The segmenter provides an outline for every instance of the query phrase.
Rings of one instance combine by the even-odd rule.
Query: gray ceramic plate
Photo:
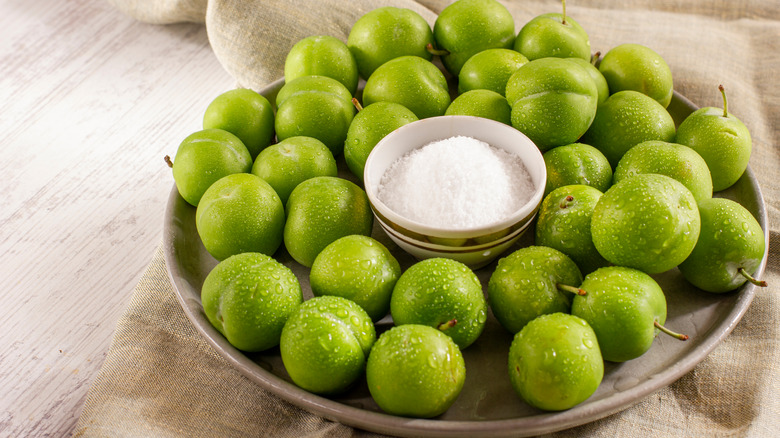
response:
[[[164,235],[164,252],[169,274],[185,313],[203,336],[230,364],[263,388],[300,407],[335,421],[366,430],[402,436],[455,437],[491,436],[526,436],[557,431],[593,421],[624,409],[677,380],[694,367],[728,335],[739,321],[753,300],[755,286],[747,285],[734,292],[722,295],[708,294],[690,286],[675,269],[655,277],[666,293],[668,304],[668,327],[691,336],[689,341],[682,342],[666,336],[659,336],[650,350],[641,357],[622,364],[607,363],[602,384],[588,400],[569,410],[556,413],[543,412],[527,405],[515,394],[510,384],[506,365],[511,336],[490,316],[485,330],[478,341],[463,352],[467,368],[466,384],[454,405],[443,415],[434,419],[410,419],[384,414],[371,399],[364,379],[348,392],[338,397],[326,398],[303,391],[292,383],[283,366],[278,348],[258,354],[246,354],[232,347],[206,319],[200,302],[200,288],[207,274],[216,264],[201,243],[195,228],[195,210],[180,197],[175,187],[171,191],[165,216]],[[737,200],[753,213],[765,231],[768,224],[763,199],[757,182],[749,168],[736,185],[716,195]],[[307,268],[297,265],[282,247],[274,256],[293,270],[300,280],[306,298],[311,297]],[[676,93],[669,109],[676,121],[680,121],[696,107]],[[375,224],[374,236],[394,252],[405,269],[415,261],[391,242]],[[277,80],[262,93],[272,99],[283,82]],[[495,266],[494,262],[476,273],[486,283]],[[530,231],[518,242],[517,247],[532,244]],[[378,332],[388,328],[393,323],[387,318],[379,322]],[[766,254],[757,276],[764,274]],[[342,163],[342,175],[349,177]]]

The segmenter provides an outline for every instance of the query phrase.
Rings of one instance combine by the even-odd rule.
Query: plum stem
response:
[[[444,331],[453,327],[457,324],[457,319],[452,319],[448,321],[441,324],[437,327],[440,331]]]
[[[718,87],[718,88],[722,95],[723,99],[723,117],[728,117],[727,98],[726,99],[725,89],[724,87],[721,83]]]
[[[168,167],[172,168],[173,167],[173,163],[169,155],[165,155],[164,158],[164,160],[168,166]]]
[[[759,287],[767,287],[768,283],[767,282],[763,280],[759,280],[755,278],[747,272],[744,268],[740,267],[738,270],[739,275],[740,274],[753,284]]]
[[[590,62],[595,66],[597,63],[601,55],[601,53],[600,51],[596,51],[591,57],[591,58]]]
[[[567,208],[569,205],[574,199],[574,197],[570,195],[569,195],[564,198],[559,205],[560,208],[563,209]]]
[[[562,10],[563,8],[562,15],[562,24],[565,25],[567,24],[566,17],[566,1],[564,0],[562,0]]]
[[[363,107],[357,98],[353,97],[352,100],[351,99],[353,105],[354,105],[358,112],[362,111],[363,109]]]
[[[689,339],[689,336],[685,334],[681,334],[670,330],[662,325],[656,320],[655,322],[654,320],[654,326],[664,333],[679,340],[684,341]]]
[[[446,50],[442,49],[435,49],[432,44],[433,43],[428,43],[426,46],[426,50],[433,55],[440,56],[445,56],[450,54],[450,52]]]
[[[582,296],[587,294],[587,292],[583,289],[564,284],[558,283],[556,283],[556,288],[557,288],[562,291],[571,293],[573,294]]]

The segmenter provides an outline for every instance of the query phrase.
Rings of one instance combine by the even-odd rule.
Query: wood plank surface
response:
[[[161,239],[164,208],[173,180],[162,156],[174,154],[182,138],[201,127],[202,113],[209,101],[235,84],[211,52],[204,26],[198,24],[148,25],[127,17],[102,0],[8,0],[0,3],[0,246],[1,309],[5,315],[0,319],[0,436],[65,436],[71,433],[91,381],[101,366],[117,319],[125,307],[133,289]]]

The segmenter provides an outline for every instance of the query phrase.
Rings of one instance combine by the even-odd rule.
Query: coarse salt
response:
[[[392,163],[382,176],[377,191],[378,198],[395,212],[405,218],[430,226],[451,229],[470,228],[488,225],[505,219],[522,207],[532,197],[533,185],[528,172],[519,156],[471,137],[456,136],[433,142],[409,152]]]

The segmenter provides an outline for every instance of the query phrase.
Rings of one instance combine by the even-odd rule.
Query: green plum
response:
[[[580,58],[566,58],[585,68],[593,80],[597,88],[598,94],[598,104],[599,106],[606,101],[610,94],[609,87],[603,75],[593,63],[587,60]],[[598,52],[592,57],[597,60],[601,53]]]
[[[552,411],[566,410],[588,399],[598,388],[603,378],[604,364],[596,335],[591,327],[582,319],[566,313],[554,313],[541,316],[533,320],[516,334],[510,346],[508,361],[508,368],[511,384],[520,397],[530,405],[543,410]]]
[[[719,293],[728,292],[736,289],[747,281],[762,287],[768,286],[765,281],[756,280],[752,276],[761,265],[766,248],[764,233],[760,225],[748,210],[736,202],[725,198],[711,198],[698,203],[701,219],[701,232],[695,247],[686,260],[679,265],[679,270],[688,281],[697,287],[708,292]]]
[[[597,149],[592,146],[580,143],[573,144],[556,147],[544,153],[543,157],[547,171],[547,178],[545,190],[545,196],[557,188],[567,185],[580,184],[591,186],[602,192],[606,191],[612,184],[613,174],[611,166],[606,157]]]
[[[378,67],[391,59],[403,56],[417,56],[428,60],[432,59],[432,55],[426,50],[427,45],[433,43],[433,34],[429,24],[416,12],[410,9],[394,7],[380,7],[365,14],[354,23],[350,31],[347,41],[347,45],[354,55],[360,75],[364,78],[368,79]]]
[[[491,119],[511,126],[511,109],[506,99],[500,94],[490,90],[480,89],[475,89],[464,93],[455,98],[446,110],[445,115],[467,115]]]
[[[600,255],[593,243],[591,231],[591,221],[594,208],[603,193],[597,189],[586,185],[568,185],[557,188],[544,198],[539,210],[535,230],[535,244],[549,247],[560,251],[570,257],[585,275],[596,269],[608,265],[607,261]]]
[[[542,58],[529,62],[518,69],[508,81],[505,95],[512,109],[511,117],[513,126],[528,136],[543,152],[553,147],[569,144],[578,140],[588,129],[597,113],[598,99],[598,92],[595,84],[584,68],[566,59],[558,58]]]
[[[401,274],[401,269],[397,260],[384,245],[369,236],[359,235],[350,235],[338,239],[326,246],[315,258],[310,271],[309,278],[312,291],[315,296],[340,296],[351,300],[363,308],[373,321],[377,321],[387,315],[390,307],[390,298],[394,287]]]
[[[324,35],[308,36],[299,41],[291,48],[286,57],[284,67],[284,73],[285,83],[300,77],[314,75],[330,77],[339,81],[354,95],[357,89],[358,81],[358,69],[354,56],[346,44],[335,37]]]
[[[515,71],[528,62],[528,59],[517,51],[503,48],[494,48],[481,51],[468,59],[463,65],[458,76],[458,92],[462,94],[468,91],[478,89],[486,89],[504,95],[507,81]]]
[[[313,76],[303,76],[295,79],[284,84],[277,93],[275,101],[277,108],[281,106],[287,98],[297,93],[309,91],[320,91],[335,94],[346,102],[351,102],[353,95],[344,85],[335,79],[324,76],[311,75]]]
[[[286,205],[287,219],[284,224],[283,239],[286,248],[295,261],[307,267],[311,266],[320,251],[337,239],[351,234],[370,235],[373,227],[373,217],[366,194],[362,189],[350,181],[338,177],[320,176],[305,180],[295,187],[289,197]]]
[[[369,353],[376,340],[376,331],[371,319],[362,308],[355,303],[345,298],[333,296],[323,296],[307,300],[289,317],[282,330],[279,344],[282,361],[287,372],[294,383],[305,390],[319,394],[336,394],[344,392],[363,374]]]
[[[506,257],[500,259],[488,283],[488,298],[494,314],[503,327],[513,334],[518,332],[531,321],[541,315],[559,312],[570,312],[572,293],[581,293],[575,288],[582,280],[581,272],[575,263],[567,256],[556,249],[540,246],[530,246],[516,250]]]
[[[368,156],[378,142],[388,134],[401,126],[418,120],[417,116],[410,110],[401,104],[387,101],[380,101],[360,109],[349,127],[344,147],[344,159],[350,171],[362,181],[364,168]]]
[[[289,96],[278,109],[275,126],[278,141],[297,136],[304,136],[316,138],[326,145],[335,157],[342,153],[348,129],[355,113],[355,109],[351,101],[332,93],[320,91],[302,91]]]
[[[208,274],[202,286],[201,297],[204,312],[210,323],[234,346],[240,350],[251,352],[267,350],[279,344],[282,330],[288,318],[298,307],[303,300],[301,288],[297,278],[290,269],[268,256],[258,253],[247,252],[232,256],[220,262]]]
[[[280,142],[265,149],[258,155],[250,172],[260,177],[273,187],[284,206],[293,189],[302,181],[317,176],[337,176],[338,171],[336,162],[327,146],[320,141],[311,137],[298,136],[285,139]]]
[[[598,108],[595,118],[587,131],[582,137],[580,141],[593,146],[600,150],[608,159],[614,169],[625,152],[637,144],[649,140],[658,140],[668,142],[674,141],[676,133],[674,121],[666,109],[660,104],[648,96],[636,91],[627,90],[614,93]]]
[[[566,4],[563,0],[563,13],[549,13],[540,15],[532,19],[522,27],[516,38],[513,46],[515,50],[521,53],[530,60],[548,57],[571,58],[578,58],[589,61],[591,56],[589,37],[587,33],[580,24],[566,14]]]
[[[431,62],[416,56],[401,56],[387,62],[376,69],[366,82],[363,92],[363,106],[368,106],[375,102],[388,101],[400,104],[411,110],[419,119],[443,115],[451,102],[447,81],[443,73]]]
[[[241,173],[226,176],[214,183],[204,194],[197,208],[195,218],[197,231],[207,251],[217,260],[223,260],[230,256],[243,252],[257,252],[272,256],[282,242],[282,234],[285,223],[285,212],[279,196],[269,184],[255,174]]]
[[[694,248],[700,232],[701,223],[695,198],[684,185],[670,177],[658,174],[639,174],[619,182],[606,191],[596,204],[591,219],[591,231],[594,245],[602,256],[612,264],[635,268],[651,274],[663,272],[675,267],[685,260]]]
[[[458,76],[463,65],[472,56],[486,49],[499,48],[511,49],[515,36],[514,19],[505,6],[495,0],[458,0],[445,7],[439,14],[433,27],[433,33],[437,48],[436,54],[440,54],[445,68],[454,76]]]
[[[699,154],[689,147],[678,144],[652,140],[640,143],[630,149],[620,160],[613,176],[613,182],[617,183],[622,180],[637,174],[646,173],[653,173],[662,174],[673,178],[680,182],[688,188],[698,203],[712,197],[712,181],[709,169],[706,163]]]
[[[203,129],[209,129],[213,128],[222,129],[232,133],[238,137],[250,153],[253,159],[266,147],[271,143],[274,135],[274,113],[270,102],[263,96],[252,90],[240,88],[225,92],[217,97],[208,105],[203,118]]]
[[[421,324],[437,328],[452,338],[461,349],[470,346],[483,331],[487,316],[487,304],[483,294],[481,283],[474,272],[462,263],[446,258],[431,258],[416,263],[407,269],[397,281],[391,296],[390,311],[396,325],[413,324]]]
[[[165,160],[172,168],[172,173],[179,194],[190,204],[197,207],[205,191],[215,182],[225,176],[236,173],[246,173],[250,171],[252,166],[252,158],[249,152],[239,138],[227,131],[219,129],[206,129],[192,134],[186,137],[179,146],[173,163],[167,155]]]
[[[673,82],[672,73],[668,65],[658,53],[648,47],[637,44],[623,44],[609,50],[600,61],[599,69],[604,76],[612,93],[624,90],[633,90],[647,95],[660,103],[664,108],[668,107],[673,95]]]
[[[587,275],[580,287],[587,291],[585,295],[575,297],[572,306],[572,313],[588,322],[596,334],[603,359],[614,362],[622,362],[639,357],[649,350],[658,332],[663,331],[672,335],[681,340],[686,340],[687,336],[674,333],[663,327],[667,314],[666,298],[660,286],[650,275],[638,270],[620,266],[612,266],[599,269]]]
[[[366,377],[370,394],[379,407],[388,414],[410,417],[431,418],[444,413],[454,402],[462,390],[466,375],[465,363],[461,351],[452,339],[438,330],[424,325],[409,324],[394,327],[383,333],[376,342],[371,350],[366,367]]]
[[[700,154],[708,166],[711,173],[714,191],[721,191],[733,185],[742,175],[747,167],[751,153],[752,141],[750,133],[746,126],[737,118],[728,112],[725,90],[721,84],[719,88],[723,97],[723,111],[713,107],[700,108],[690,115],[680,124],[675,141],[690,147]]]

